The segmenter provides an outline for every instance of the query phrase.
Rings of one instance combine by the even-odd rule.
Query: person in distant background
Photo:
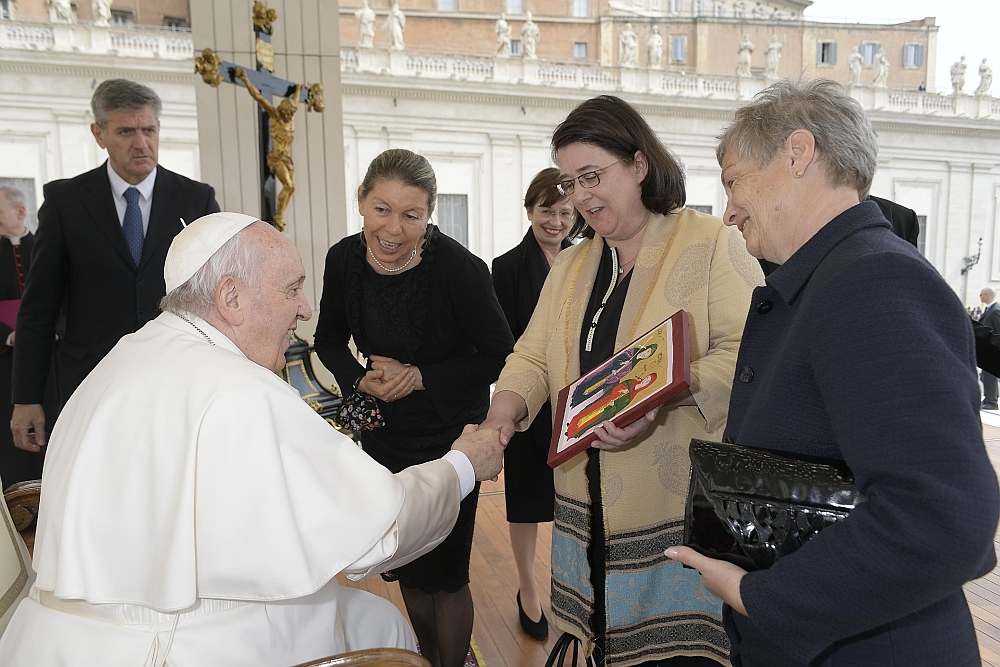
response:
[[[101,82],[91,100],[94,122],[90,128],[98,145],[108,151],[108,160],[99,167],[71,179],[53,181],[44,186],[44,202],[39,211],[37,236],[17,323],[19,341],[13,352],[13,399],[15,404],[11,424],[15,445],[32,452],[40,451],[55,415],[46,413],[41,404],[60,312],[65,307],[66,331],[56,351],[59,402],[63,405],[83,379],[125,334],[134,332],[159,314],[158,302],[165,294],[163,267],[169,243],[182,228],[181,220],[190,221],[220,210],[212,188],[157,166],[161,100],[153,89],[122,78]]]
[[[542,611],[534,570],[538,523],[553,521],[554,492],[552,468],[546,463],[552,428],[551,406],[547,402],[529,429],[512,437],[504,453],[506,510],[512,549],[519,576],[518,608],[520,626],[532,637],[544,642],[548,635],[548,623]],[[494,259],[492,267],[493,285],[515,340],[523,334],[533,313],[549,270],[561,250],[572,246],[568,239],[580,232],[583,225],[568,197],[558,193],[559,169],[547,168],[537,174],[527,189],[524,204],[531,226],[518,246]]]
[[[980,324],[990,329],[994,333],[1000,333],[1000,304],[997,303],[995,290],[989,287],[984,287],[980,293],[980,298],[985,307],[979,319]],[[998,390],[1000,386],[997,376],[983,370],[981,376],[984,394],[981,406],[982,409],[994,410],[998,409]]]
[[[20,300],[29,268],[34,238],[25,225],[27,210],[27,198],[22,190],[10,186],[0,186],[0,300]],[[15,447],[13,437],[8,428],[0,428],[0,474],[5,485],[41,477],[43,454],[39,452],[28,452]],[[12,360],[16,334],[10,323],[0,321],[0,408],[0,424],[8,424],[13,410],[11,391]],[[50,382],[47,386],[49,398],[54,398],[53,386]],[[54,406],[54,400],[47,403]]]

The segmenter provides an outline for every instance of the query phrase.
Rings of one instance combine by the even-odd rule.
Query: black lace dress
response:
[[[387,425],[361,435],[362,448],[393,472],[444,456],[467,423],[481,423],[489,407],[489,385],[496,379],[514,342],[496,298],[486,264],[430,225],[419,263],[411,269],[392,275],[380,275],[369,265],[359,236],[348,237],[332,247],[328,253],[315,347],[322,362],[333,372],[340,386],[350,388],[365,371],[347,348],[351,336],[362,354],[387,356],[419,367],[425,388],[391,403],[378,402]],[[382,576],[410,588],[419,588],[430,594],[441,590],[455,592],[469,582],[468,571],[479,486],[463,500],[458,521],[450,536],[430,553]]]

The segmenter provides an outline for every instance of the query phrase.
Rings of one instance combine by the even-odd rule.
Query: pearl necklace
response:
[[[383,270],[389,273],[394,273],[399,272],[406,268],[414,259],[417,249],[417,244],[415,244],[410,256],[403,265],[397,268],[389,268],[384,265],[378,260],[370,246],[368,247],[369,253],[374,262]]]
[[[178,316],[191,326],[209,342],[213,346],[217,346],[214,342],[203,330],[196,325],[190,320],[182,315]]]

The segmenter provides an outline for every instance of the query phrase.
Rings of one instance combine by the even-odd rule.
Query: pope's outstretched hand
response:
[[[477,426],[470,424],[465,427],[462,434],[453,444],[452,449],[463,452],[469,459],[473,467],[477,481],[496,479],[502,469],[503,455],[504,448],[501,444],[499,431],[492,429],[481,429]]]

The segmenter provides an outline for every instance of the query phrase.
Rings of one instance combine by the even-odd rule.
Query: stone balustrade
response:
[[[100,27],[88,23],[64,24],[39,23],[18,21],[0,21],[0,49],[15,49],[57,52],[73,52],[94,55],[114,55],[132,58],[156,58],[168,60],[192,60],[194,55],[190,31],[114,25],[109,27]]]
[[[630,92],[689,98],[709,98],[719,100],[746,101],[765,88],[768,82],[759,77],[746,78],[718,75],[704,75],[656,69],[608,67],[593,63],[468,56],[426,52],[392,51],[380,48],[345,47],[341,51],[341,69],[345,72],[386,76],[414,77],[586,89],[598,92]],[[866,110],[921,115],[1000,120],[1000,99],[991,96],[955,95],[877,88],[868,85],[850,87],[849,92]]]

